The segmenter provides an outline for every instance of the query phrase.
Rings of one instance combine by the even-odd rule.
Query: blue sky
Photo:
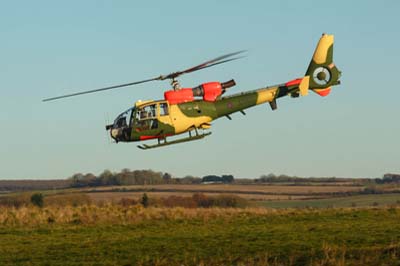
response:
[[[377,177],[387,172],[400,172],[400,98],[399,75],[400,44],[399,17],[400,3],[396,1],[196,1],[0,1],[0,78],[0,179],[23,178],[65,178],[77,172],[92,172],[97,174],[106,169],[117,171],[123,168],[165,171],[177,176],[215,174],[232,174],[238,177],[253,178],[270,173],[304,176]],[[213,122],[212,135],[205,140],[147,151],[138,150],[135,144],[110,144],[103,125],[132,105],[137,99],[159,99],[169,87],[168,82],[155,82],[118,90],[46,103],[41,102],[42,98],[121,83],[145,79],[185,68],[222,54],[244,49],[248,49],[248,58],[184,76],[180,79],[183,86],[190,87],[209,81],[226,81],[234,77],[238,85],[231,89],[232,93],[284,82],[303,75],[307,67],[318,39],[324,31],[335,35],[334,60],[343,73],[342,85],[334,87],[329,97],[322,98],[315,94],[302,98],[285,98],[278,101],[278,110],[272,112],[267,104],[247,110],[247,117],[235,113],[232,121],[221,119]]]

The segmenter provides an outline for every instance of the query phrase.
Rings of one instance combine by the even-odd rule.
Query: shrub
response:
[[[207,208],[212,206],[212,202],[209,197],[202,193],[194,193],[192,197],[193,199],[196,203],[197,207],[203,207]]]
[[[247,205],[247,201],[244,199],[238,196],[234,195],[221,195],[211,198],[212,206],[218,207],[229,208],[244,207]]]
[[[41,206],[42,208],[44,203],[43,199],[43,195],[40,193],[34,193],[33,195],[32,193],[31,199],[31,203],[36,206],[41,208]]]
[[[231,207],[244,207],[248,205],[248,204],[247,200],[235,195],[227,195],[207,196],[205,194],[199,193],[195,193],[197,194],[193,194],[192,198],[196,203],[198,208],[199,207],[207,208],[212,207],[224,207],[222,208]]]
[[[170,196],[169,197],[162,199],[161,200],[161,204],[166,207],[176,207],[193,208],[197,207],[197,204],[192,197],[171,196]]]
[[[146,193],[144,193],[141,200],[141,203],[145,208],[149,206],[149,199]]]

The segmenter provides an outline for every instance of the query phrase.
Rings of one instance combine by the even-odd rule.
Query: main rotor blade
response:
[[[221,62],[217,62],[230,57],[246,52],[246,50],[242,50],[240,51],[223,55],[205,62],[196,66],[189,68],[185,70],[172,73],[165,76],[162,76],[162,79],[172,79],[184,74],[196,71],[205,68],[224,63],[241,58],[242,57],[233,58],[235,59],[225,60]]]
[[[227,59],[227,58],[246,52],[246,50],[242,50],[237,52],[226,54],[205,62],[196,66],[192,67],[182,71],[171,73],[167,75],[163,75],[150,79],[134,82],[111,86],[98,89],[91,90],[79,92],[74,93],[55,97],[48,98],[41,100],[44,102],[70,97],[102,91],[109,90],[129,86],[157,80],[173,79],[183,74],[192,72],[213,66],[242,58],[243,56]]]
[[[128,83],[112,86],[102,88],[98,89],[91,90],[74,93],[60,96],[43,99],[42,101],[45,102],[59,99],[64,98],[76,96],[84,94],[87,94],[102,91],[114,89],[128,86],[135,85],[147,82],[156,80],[160,80],[160,77],[156,77],[156,78],[149,79],[135,82]]]
[[[232,61],[233,61],[246,57],[244,56],[240,56],[238,57],[237,57],[221,61],[222,62],[218,62],[208,65],[205,66],[197,69],[198,70],[199,70],[211,67],[217,65],[225,63]]]

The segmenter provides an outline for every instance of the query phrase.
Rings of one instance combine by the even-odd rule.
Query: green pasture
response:
[[[37,226],[0,226],[0,265],[365,265],[400,265],[400,208],[370,208],[349,210],[333,209],[325,209],[310,211],[297,210],[283,212],[279,211],[261,215],[256,213],[224,218],[190,219],[172,220],[148,220],[135,224],[64,224],[50,223]]]
[[[355,207],[380,206],[385,206],[400,205],[400,194],[399,193],[395,194],[377,194],[359,195],[344,197],[338,197],[322,199],[298,200],[290,200],[268,201],[264,201],[257,203],[258,205],[271,208],[304,208],[308,207],[317,208],[327,208],[332,207],[336,208]]]

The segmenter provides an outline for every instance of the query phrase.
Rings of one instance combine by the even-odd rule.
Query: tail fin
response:
[[[338,69],[333,62],[333,51],[334,37],[333,35],[323,34],[318,43],[311,61],[308,68],[306,72],[306,77],[309,76],[309,88],[321,96],[327,96],[329,93],[332,86],[340,84],[340,79],[341,73]]]

